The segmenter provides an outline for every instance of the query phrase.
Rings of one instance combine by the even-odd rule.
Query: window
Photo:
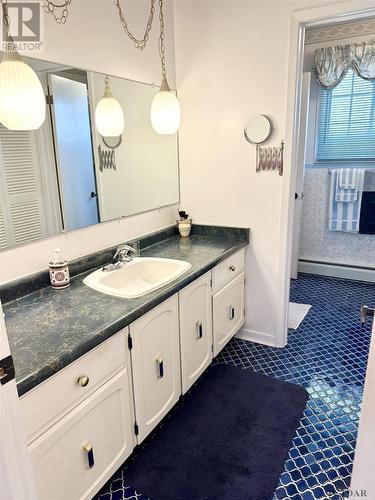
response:
[[[369,81],[357,76],[353,71],[349,70],[341,82],[330,91],[320,87],[319,106],[317,125],[316,161],[339,160],[375,160],[375,123],[374,119],[375,105],[375,81]]]

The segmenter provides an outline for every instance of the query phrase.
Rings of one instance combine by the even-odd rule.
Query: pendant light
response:
[[[160,25],[159,50],[161,62],[162,74],[162,80],[159,92],[156,95],[153,100],[151,107],[151,122],[154,129],[158,134],[172,134],[176,133],[180,126],[181,118],[181,111],[179,102],[175,93],[171,91],[167,81],[166,72],[165,56],[164,35],[163,1],[164,0],[159,0],[160,14],[159,13]]]
[[[34,130],[39,128],[44,122],[46,113],[46,102],[44,92],[42,86],[38,77],[31,67],[22,60],[16,48],[13,40],[9,32],[9,17],[7,13],[7,5],[3,2],[3,22],[6,32],[7,48],[0,66],[0,122],[6,127],[11,130]]]
[[[103,97],[97,104],[95,112],[95,123],[98,133],[104,137],[116,137],[121,136],[124,130],[124,114],[120,104],[113,96],[111,92],[109,83],[110,81],[108,75],[105,79],[105,88]]]

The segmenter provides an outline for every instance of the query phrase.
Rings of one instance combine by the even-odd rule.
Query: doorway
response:
[[[374,118],[375,100],[375,80],[367,80],[357,74],[353,68],[349,68],[334,87],[327,88],[321,85],[316,77],[309,71],[304,72],[302,83],[301,127],[295,196],[295,214],[291,277],[297,279],[298,272],[375,282],[375,122]],[[354,26],[347,23],[340,28],[340,40],[332,40],[331,28],[326,27],[326,37],[315,43],[314,30],[306,31],[304,70],[310,70],[314,65],[314,51],[331,50],[330,44],[351,45],[365,42],[371,35],[353,36],[353,30],[361,31],[358,22]]]
[[[96,181],[91,133],[86,73],[82,71],[82,75],[48,74],[48,85],[52,103],[51,109],[54,146],[59,180],[64,227],[67,231],[95,224],[99,222]]]
[[[375,25],[370,21],[329,25],[322,28],[306,29],[304,47],[300,128],[296,169],[294,228],[291,270],[291,279],[298,279],[299,273],[375,282],[375,104],[375,80],[363,75],[357,63],[350,64],[349,60],[354,55],[361,64],[360,49],[371,50],[372,34],[360,34]],[[289,303],[289,328],[296,328],[310,307]],[[347,67],[343,62],[347,57]],[[337,64],[340,58],[341,67]]]
[[[293,105],[295,115],[289,114],[292,172],[290,177],[289,210],[286,202],[284,206],[289,225],[289,240],[284,245],[289,249],[290,267],[286,266],[284,286],[289,291],[291,277],[291,300],[312,305],[300,327],[289,332],[287,349],[292,347],[294,342],[304,346],[296,361],[303,359],[304,373],[313,373],[308,382],[311,398],[318,397],[319,402],[333,419],[330,423],[312,412],[305,416],[309,431],[303,430],[296,440],[304,453],[293,456],[293,475],[285,473],[285,489],[290,498],[300,498],[303,494],[316,488],[314,499],[348,495],[350,485],[369,348],[371,340],[371,322],[362,327],[358,316],[364,300],[375,306],[375,288],[373,274],[375,247],[375,235],[370,234],[372,223],[368,213],[362,215],[362,200],[374,195],[363,194],[372,191],[373,145],[375,141],[371,137],[374,125],[374,83],[348,69],[337,84],[323,90],[316,81],[315,74],[310,75],[315,51],[311,51],[310,66],[306,65],[306,41],[313,45],[314,29],[318,47],[324,48],[361,42],[375,37],[356,31],[356,40],[337,40],[354,23],[358,29],[365,12],[349,12],[360,5],[349,2],[348,6],[335,9],[341,13],[334,20],[329,8],[297,14],[294,19],[294,43],[300,47],[295,59],[291,58],[291,68],[296,69],[297,83],[290,83],[290,101]],[[324,42],[321,35],[331,27],[337,38]],[[349,417],[353,404],[358,406],[355,418]],[[307,463],[305,453],[312,452],[311,463]],[[367,10],[366,18],[375,13]],[[309,472],[315,478],[303,476]],[[357,462],[357,470],[364,469]],[[333,408],[338,401],[337,413]],[[366,377],[366,386],[371,382]]]

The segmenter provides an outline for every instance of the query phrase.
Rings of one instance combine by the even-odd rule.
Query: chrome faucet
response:
[[[133,258],[137,253],[135,249],[129,245],[120,245],[117,249],[114,255],[111,263],[103,267],[101,271],[111,271],[123,267],[126,263],[131,262]]]

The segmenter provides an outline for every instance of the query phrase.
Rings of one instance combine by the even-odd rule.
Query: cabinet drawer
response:
[[[126,328],[74,362],[20,398],[22,412],[29,443],[33,440],[71,409],[92,393],[122,367],[128,364],[127,360],[126,337],[128,330]],[[88,377],[88,384],[82,387],[77,381],[82,376]]]
[[[134,446],[134,435],[131,431],[134,422],[131,412],[132,404],[129,387],[127,370],[123,369],[109,381],[31,444],[29,448],[35,478],[38,500],[80,500],[92,498],[126,458],[131,454]]]
[[[213,291],[217,290],[232,279],[235,276],[242,272],[244,268],[244,260],[245,252],[243,248],[240,251],[234,254],[216,266],[212,271],[212,287]]]
[[[242,273],[234,278],[217,292],[213,296],[213,335],[214,357],[218,354],[234,335],[242,326],[244,322],[244,273]]]

